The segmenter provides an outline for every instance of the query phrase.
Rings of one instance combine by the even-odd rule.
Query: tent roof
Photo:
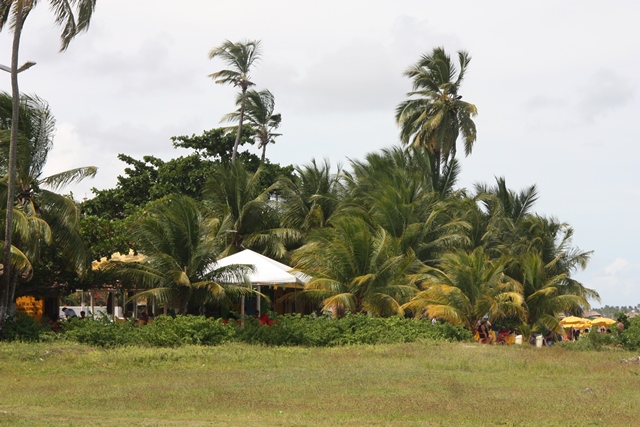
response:
[[[254,267],[255,271],[248,274],[248,278],[251,283],[257,285],[288,284],[294,284],[300,281],[297,277],[289,272],[293,269],[286,265],[271,259],[267,257],[247,249],[241,252],[228,256],[217,261],[217,267],[222,267],[235,264],[246,265],[250,265]]]

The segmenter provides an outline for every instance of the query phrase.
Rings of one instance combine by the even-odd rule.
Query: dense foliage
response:
[[[472,189],[456,188],[460,167],[456,157],[458,138],[462,139],[465,154],[470,154],[476,138],[476,106],[461,100],[460,87],[471,59],[467,53],[459,51],[457,68],[442,48],[433,49],[404,74],[412,80],[413,90],[396,110],[402,146],[387,148],[333,170],[329,162],[281,167],[237,147],[257,142],[263,149],[272,142],[281,117],[274,113],[274,97],[267,91],[247,91],[253,54],[259,56],[259,42],[225,43],[209,53],[231,66],[210,76],[217,82],[239,86],[238,111],[227,116],[239,126],[209,130],[200,135],[173,137],[173,146],[193,150],[191,154],[167,161],[148,155],[139,160],[120,153],[119,158],[128,165],[114,189],[94,190],[95,198],[82,202],[80,222],[74,208],[59,212],[58,216],[41,217],[63,231],[61,243],[78,242],[78,225],[88,251],[78,250],[73,258],[66,249],[41,260],[39,244],[27,248],[25,259],[46,266],[38,277],[55,277],[74,287],[100,286],[108,273],[110,282],[139,291],[137,298],[149,298],[159,307],[174,307],[179,314],[229,311],[240,298],[253,293],[241,271],[216,270],[216,260],[247,248],[293,266],[308,277],[303,290],[287,296],[311,307],[317,313],[330,313],[336,322],[283,317],[277,329],[254,328],[250,322],[235,336],[247,341],[277,345],[334,345],[342,343],[412,340],[441,332],[449,338],[461,326],[472,332],[480,319],[487,316],[493,324],[534,332],[561,331],[558,320],[561,313],[580,315],[598,295],[572,277],[579,270],[585,268],[591,254],[572,246],[573,229],[567,224],[535,213],[536,185],[517,191],[508,188],[505,177],[496,178],[495,185],[479,184]],[[99,273],[67,277],[71,266],[134,250],[145,256],[136,262],[111,262]],[[183,343],[168,331],[166,336],[143,340],[147,345]],[[120,326],[113,326],[106,342],[127,344]],[[29,202],[37,203],[42,191],[33,185]],[[428,326],[425,318],[445,321],[448,326]],[[44,164],[46,149],[40,158],[36,165]],[[66,221],[73,227],[60,228]]]
[[[273,346],[294,346],[323,347],[353,344],[379,344],[413,342],[420,340],[443,341],[471,341],[471,334],[463,328],[444,323],[433,324],[429,321],[416,321],[396,316],[388,318],[376,318],[364,315],[351,315],[340,318],[315,318],[311,316],[286,315],[277,317],[271,326],[262,325],[255,319],[248,319],[242,329],[236,322],[224,323],[219,319],[206,318],[202,316],[160,316],[151,323],[141,326],[135,322],[113,323],[107,318],[85,320],[75,319],[62,323],[61,333],[41,335],[39,338],[67,340],[95,346],[108,348],[131,345],[155,347],[174,347],[187,344],[216,345],[232,341]],[[37,340],[39,336],[23,332],[14,336],[18,340]],[[28,330],[27,326],[22,326],[23,331]]]

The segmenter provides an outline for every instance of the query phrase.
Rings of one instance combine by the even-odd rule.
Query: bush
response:
[[[35,342],[40,341],[41,337],[48,329],[40,323],[36,322],[34,318],[24,313],[19,312],[13,317],[7,318],[5,325],[4,336],[4,340],[9,341],[14,341]]]
[[[292,315],[278,316],[276,320],[272,326],[261,325],[256,321],[247,321],[244,328],[237,331],[237,340],[253,344],[258,344],[278,346],[292,346],[296,345],[318,347],[343,345],[348,344],[375,344],[413,342],[419,339],[425,339],[443,341],[466,341],[471,340],[472,336],[466,329],[445,323],[432,325],[430,321],[418,321],[397,316],[389,318],[370,317],[362,314],[353,314],[337,319],[332,319],[324,317],[316,318],[309,316]]]
[[[130,322],[125,323],[113,322],[107,317],[103,317],[94,320],[73,318],[68,321],[61,323],[61,336],[65,339],[76,342],[106,348],[111,348],[120,346],[131,345],[136,343],[132,333],[133,324]]]
[[[173,346],[185,344],[214,345],[218,345],[230,340],[234,334],[234,330],[232,326],[224,324],[220,319],[207,318],[203,316],[178,316],[174,318],[170,316],[160,316],[151,323],[141,328],[142,335],[146,337],[145,342],[153,346]]]
[[[378,318],[360,314],[356,314],[337,319],[296,315],[278,316],[271,326],[261,325],[257,319],[247,318],[243,329],[234,324],[225,324],[219,319],[208,318],[201,316],[159,316],[155,321],[144,326],[139,326],[136,322],[114,323],[107,317],[94,320],[72,319],[62,325],[61,338],[80,343],[107,348],[131,345],[137,345],[151,347],[178,347],[186,344],[205,345],[217,345],[230,341],[237,341],[252,344],[275,346],[295,346],[322,347],[355,344],[375,344],[413,342],[420,339],[443,341],[468,341],[472,339],[471,333],[463,328],[444,323],[432,325],[430,321],[407,319],[402,317]]]
[[[233,327],[224,324],[220,321],[199,316],[178,316],[174,318],[167,316],[159,316],[155,321],[144,326],[138,325],[135,321],[131,321],[123,323],[113,322],[107,317],[94,320],[73,319],[63,324],[63,338],[85,344],[108,348],[129,345],[138,345],[152,347],[176,347],[186,344],[217,345],[229,340],[234,334]]]
[[[624,347],[629,350],[636,350],[640,349],[640,316],[628,320],[629,325],[625,329],[620,335],[620,340]]]
[[[562,341],[557,344],[569,350],[590,351],[597,351],[614,346],[619,343],[618,337],[612,334],[609,334],[598,332],[596,328],[592,328],[588,334],[581,334],[579,339],[576,341]]]

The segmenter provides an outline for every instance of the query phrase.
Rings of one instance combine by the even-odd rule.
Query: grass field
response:
[[[127,348],[103,350],[69,344],[0,344],[0,426],[429,426],[640,426],[640,365],[621,361],[638,355],[623,351],[580,352],[557,348],[537,349],[531,346],[492,347],[466,343],[427,343],[331,348],[273,348],[234,344],[212,347],[188,347],[176,349]]]

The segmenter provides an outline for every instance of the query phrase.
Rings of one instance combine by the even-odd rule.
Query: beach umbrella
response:
[[[589,328],[593,326],[592,322],[589,319],[576,317],[574,316],[570,316],[560,320],[560,325],[565,328],[579,328],[577,329]]]
[[[611,326],[617,323],[616,320],[608,318],[595,318],[597,319],[592,319],[591,322],[593,325],[604,326]]]

